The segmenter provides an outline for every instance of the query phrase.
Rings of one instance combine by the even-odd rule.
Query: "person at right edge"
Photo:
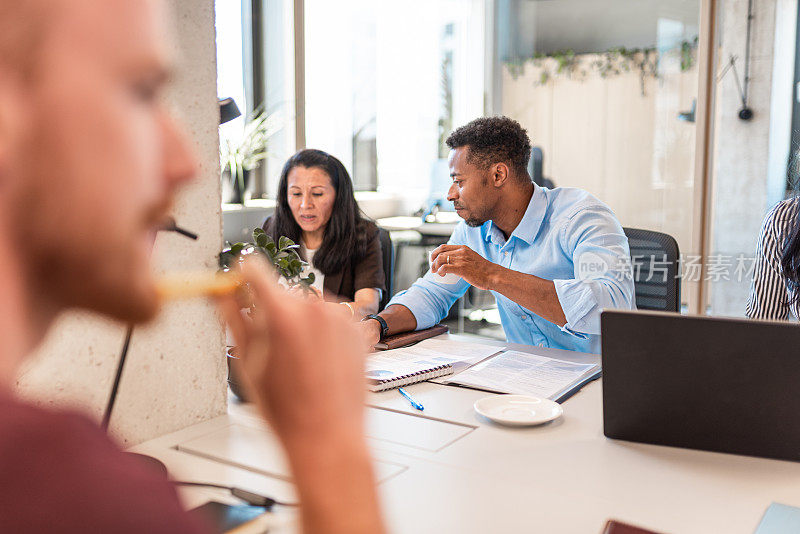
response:
[[[387,335],[430,327],[443,319],[454,302],[472,286],[491,291],[496,300],[508,342],[595,353],[600,350],[600,313],[604,308],[635,309],[634,288],[628,242],[621,226],[610,208],[584,190],[566,187],[549,189],[535,185],[526,169],[532,148],[527,133],[516,121],[506,117],[478,118],[455,130],[446,141],[451,150],[449,160],[452,183],[447,196],[463,220],[455,229],[448,243],[437,248],[432,254],[431,271],[394,297],[382,313],[366,317],[361,325],[367,344],[372,345]],[[460,279],[456,284],[444,284],[441,275],[455,273]]]
[[[752,319],[775,320],[787,320],[791,317],[800,317],[800,245],[800,198],[795,196],[780,202],[771,209],[764,218],[758,240],[750,291],[745,310],[746,316]]]

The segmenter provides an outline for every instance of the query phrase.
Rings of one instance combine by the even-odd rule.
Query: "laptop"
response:
[[[800,461],[800,325],[794,323],[688,316],[673,313],[618,311],[608,310],[601,315],[604,434],[610,438],[654,444],[789,460]]]

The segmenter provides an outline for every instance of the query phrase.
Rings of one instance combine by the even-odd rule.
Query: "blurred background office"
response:
[[[611,206],[624,225],[673,235],[681,251],[681,308],[684,312],[744,316],[760,223],[770,206],[792,194],[792,148],[799,144],[797,0],[336,0],[216,0],[219,97],[234,97],[244,115],[222,127],[223,162],[254,137],[244,125],[260,112],[268,147],[247,174],[246,184],[223,173],[225,239],[243,240],[272,210],[278,175],[283,162],[299,148],[312,147],[336,154],[351,173],[361,208],[391,232],[396,254],[392,292],[406,288],[425,267],[425,252],[445,240],[456,219],[444,197],[449,181],[444,140],[451,130],[480,115],[509,115],[526,127],[536,149],[530,170],[540,184],[585,188]],[[502,336],[491,295],[471,290],[450,315],[453,329]]]

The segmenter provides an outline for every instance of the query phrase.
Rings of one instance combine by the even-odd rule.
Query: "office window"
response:
[[[305,0],[305,111],[306,145],[328,151],[340,158],[351,172],[357,189],[382,191],[401,194],[411,207],[421,205],[448,180],[443,140],[452,128],[484,114],[484,0],[414,0],[402,2],[362,0]]]
[[[216,52],[217,56],[217,93],[220,98],[232,97],[242,111],[247,110],[247,102],[245,96],[245,86],[244,23],[242,5],[239,0],[216,0],[215,7]],[[225,125],[221,130],[222,135],[229,137],[234,136],[236,131],[241,129],[243,122],[243,118],[238,118]]]
[[[253,198],[273,196],[279,174],[284,162],[296,150],[295,129],[294,61],[293,0],[215,0],[217,43],[218,93],[219,97],[233,97],[243,116],[220,127],[220,144],[229,142],[236,144],[241,140],[246,119],[263,110],[274,116],[270,123],[277,125],[277,132],[269,139],[268,156],[253,173],[248,191]],[[223,187],[223,199],[227,192]]]
[[[233,98],[242,113],[246,115],[248,107],[245,95],[244,36],[242,4],[239,0],[215,0],[215,17],[217,57],[217,93],[220,98]],[[220,144],[223,148],[228,143],[237,144],[241,139],[244,123],[244,116],[231,121],[220,127]],[[232,194],[228,182],[223,182],[223,198],[227,198]]]
[[[253,85],[254,100],[269,112],[274,114],[282,126],[271,140],[268,157],[262,166],[261,189],[253,192],[255,196],[274,198],[281,169],[286,161],[298,148],[296,136],[297,105],[295,91],[294,0],[251,0],[252,6],[253,28],[252,63],[254,64]]]

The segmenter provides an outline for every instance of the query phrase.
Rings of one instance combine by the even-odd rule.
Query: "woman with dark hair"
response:
[[[385,287],[381,248],[377,225],[363,216],[355,200],[351,178],[342,163],[336,158],[320,150],[304,149],[292,156],[283,167],[278,187],[277,204],[274,214],[265,221],[263,228],[276,241],[284,235],[300,245],[300,255],[309,263],[303,273],[313,272],[315,276],[314,288],[328,301],[340,302],[349,308],[353,316],[358,318],[378,312],[381,294]]]
[[[756,254],[752,285],[746,308],[746,314],[749,318],[760,319],[787,320],[790,312],[796,317],[800,317],[800,200],[796,197],[779,202],[765,217],[760,234]]]

